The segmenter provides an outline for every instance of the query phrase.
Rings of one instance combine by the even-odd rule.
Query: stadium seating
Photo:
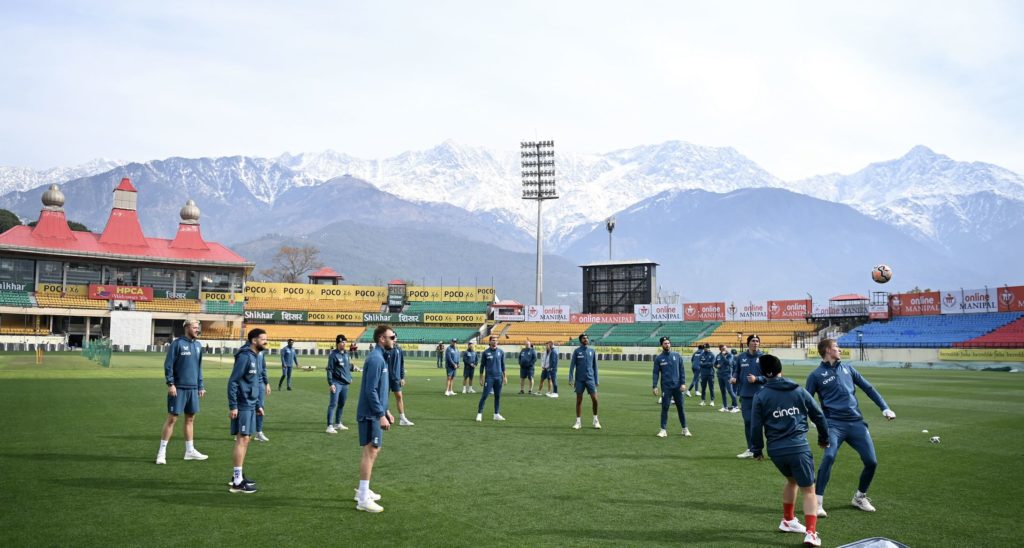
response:
[[[579,324],[536,322],[503,322],[495,325],[491,332],[493,334],[498,334],[500,338],[499,344],[506,345],[523,345],[528,339],[536,345],[545,344],[549,340],[554,341],[556,346],[578,344],[577,337],[591,327],[591,324]]]
[[[161,311],[183,313],[198,313],[201,309],[201,305],[200,301],[191,299],[166,299],[156,298],[151,301],[139,301],[135,303],[135,309],[141,311]]]
[[[727,321],[722,323],[711,333],[695,342],[699,344],[709,344],[713,346],[724,344],[732,347],[744,346],[746,337],[751,334],[758,334],[763,348],[791,348],[797,340],[815,337],[818,329],[816,325],[807,323],[803,321]]]
[[[406,314],[425,313],[444,313],[467,314],[487,314],[489,303],[485,302],[446,302],[418,301],[409,303],[405,310]]]
[[[239,331],[230,327],[220,326],[203,326],[200,337],[204,339],[213,339],[232,340],[245,338],[241,336]],[[274,326],[275,329],[280,326]]]
[[[961,343],[954,343],[954,347],[969,348],[1024,348],[1024,316],[987,334],[969,340]]]
[[[0,291],[0,306],[22,307],[26,308],[35,306],[29,293],[21,291]]]
[[[661,336],[669,336],[674,347],[679,348],[693,344],[695,341],[706,333],[710,333],[717,328],[718,322],[665,322],[651,335],[639,345],[644,346],[657,346]]]
[[[398,325],[392,327],[398,336],[400,345],[402,343],[436,345],[439,340],[447,345],[453,337],[460,342],[466,342],[479,335],[478,330],[473,328],[445,328],[423,327],[407,327]],[[359,342],[367,343],[372,342],[374,329],[371,325],[359,338]]]
[[[56,293],[37,293],[36,298],[39,307],[56,308],[98,309],[105,310],[110,309],[110,300],[90,299],[86,297],[80,296],[67,295],[63,296]]]
[[[0,326],[0,335],[48,335],[50,333],[48,328],[41,328],[37,329],[32,327],[20,326]]]
[[[368,312],[373,313],[381,311],[382,303],[371,301],[354,301],[332,300],[328,299],[320,300],[294,299],[249,298],[246,302],[246,308],[253,310],[321,311],[352,312]]]
[[[206,313],[217,314],[221,314],[240,315],[244,313],[244,302],[240,301],[233,303],[218,301],[204,301],[204,308]]]
[[[595,324],[586,332],[592,344],[604,346],[637,346],[649,339],[662,323],[653,323],[615,324]]]
[[[248,324],[245,329],[263,328],[266,332],[270,341],[284,341],[290,338],[302,342],[334,342],[338,334],[344,334],[348,340],[356,340],[362,335],[365,328],[361,326],[356,327],[342,326],[312,326],[294,325]],[[210,338],[208,334],[204,333],[205,337]]]
[[[1020,311],[1009,313],[992,313],[897,317],[885,322],[875,321],[855,328],[838,339],[839,345],[856,349],[862,343],[865,348],[948,348],[960,343],[980,338],[1001,328],[1017,321],[1024,316]],[[858,337],[858,332],[863,335],[862,341]]]

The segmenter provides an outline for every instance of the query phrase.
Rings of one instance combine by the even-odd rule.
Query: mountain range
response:
[[[556,158],[559,199],[544,202],[545,251],[573,260],[546,259],[546,295],[579,291],[579,273],[574,264],[608,258],[604,218],[616,215],[615,257],[648,257],[660,263],[659,284],[692,299],[801,297],[806,292],[866,290],[866,271],[877,262],[891,262],[900,288],[1020,282],[1024,261],[1015,251],[1024,232],[1024,177],[997,166],[978,162],[959,162],[919,145],[900,158],[872,164],[851,175],[831,174],[786,183],[731,148],[702,147],[679,140],[598,154],[559,153]],[[139,206],[146,234],[170,236],[178,224],[177,213],[187,197],[194,199],[203,211],[202,223],[206,237],[233,244],[264,267],[264,243],[306,238],[322,248],[329,264],[359,281],[397,276],[425,277],[428,285],[463,271],[462,279],[532,278],[536,204],[521,199],[518,151],[495,151],[447,141],[429,150],[407,152],[390,158],[366,160],[331,151],[265,158],[239,157],[160,160],[111,166],[101,161],[74,168],[38,172],[0,167],[0,205],[28,220],[38,216],[41,188],[61,178],[69,217],[100,231],[110,211],[113,187],[121,177],[131,177],[140,192]],[[357,257],[370,257],[378,246],[367,241],[417,242],[416,251],[440,259],[417,262],[409,249],[371,268],[333,257],[346,240]],[[783,263],[790,274],[771,277],[770,285],[748,268],[723,269],[723,263],[768,259]],[[509,296],[525,302],[532,301],[532,283],[501,282]],[[842,256],[832,262],[820,254],[830,246]],[[337,240],[324,241],[326,226]],[[743,243],[756,242],[756,251]]]

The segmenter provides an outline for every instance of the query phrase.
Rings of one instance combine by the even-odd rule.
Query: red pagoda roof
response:
[[[313,278],[344,278],[333,269],[325,266],[308,275],[308,277]]]
[[[119,185],[114,190],[119,190],[133,192],[137,192],[136,188],[132,185],[129,178],[126,177],[121,180]]]
[[[843,294],[831,298],[830,301],[844,301],[865,300],[869,298],[858,294]]]

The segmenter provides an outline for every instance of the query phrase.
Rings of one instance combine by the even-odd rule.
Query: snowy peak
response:
[[[22,191],[50,184],[60,184],[67,181],[90,176],[111,170],[125,163],[121,161],[99,158],[76,166],[66,167],[56,167],[37,171],[29,168],[0,166],[0,196],[15,191]]]

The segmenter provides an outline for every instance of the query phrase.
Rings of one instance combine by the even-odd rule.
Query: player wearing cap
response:
[[[806,438],[808,431],[807,419],[813,421],[817,429],[818,445],[823,448],[829,447],[829,429],[822,412],[810,394],[796,383],[782,377],[782,364],[776,356],[764,355],[759,360],[760,368],[766,380],[764,387],[753,399],[751,435],[754,459],[762,461],[764,444],[762,430],[767,440],[767,449],[772,462],[787,480],[783,490],[783,518],[778,529],[784,532],[805,533],[804,545],[821,546],[821,541],[816,531],[817,515],[817,500],[814,494],[814,469],[813,456]],[[795,518],[795,504],[798,488],[803,497],[803,509],[806,527]]]
[[[293,347],[293,339],[288,339],[287,344],[280,352],[282,368],[282,374],[278,388],[280,390],[283,382],[287,379],[287,390],[292,391],[292,368],[299,365],[297,352]]]
[[[733,368],[730,383],[736,385],[738,393],[741,399],[741,411],[744,422],[744,431],[747,450],[737,455],[738,458],[749,458],[753,457],[750,428],[751,422],[751,410],[754,396],[760,391],[764,384],[765,379],[761,372],[759,365],[759,358],[764,354],[759,350],[760,340],[757,335],[748,335],[747,340],[747,350],[736,357],[733,361]]]
[[[326,433],[333,434],[348,429],[342,422],[343,409],[347,400],[350,385],[352,381],[352,368],[349,356],[346,351],[347,337],[343,334],[338,334],[336,338],[336,347],[330,353],[327,360],[326,373],[329,390],[329,405],[327,411],[327,424]]]
[[[524,347],[519,354],[518,360],[520,367],[520,389],[519,394],[524,394],[525,381],[529,379],[529,395],[533,394],[535,366],[537,359],[537,354],[531,341],[527,340]]]
[[[491,335],[489,339],[489,347],[482,352],[480,356],[482,394],[478,406],[478,412],[475,419],[478,422],[482,421],[482,413],[486,400],[490,393],[494,392],[494,412],[493,419],[497,421],[504,421],[505,419],[500,413],[500,398],[503,386],[507,383],[506,369],[504,351],[497,347],[497,336]]]
[[[660,429],[656,437],[667,437],[667,423],[669,406],[674,401],[681,426],[681,435],[690,437],[691,433],[687,427],[683,403],[682,387],[685,386],[685,373],[683,359],[677,352],[671,351],[671,343],[669,337],[664,336],[660,338],[662,352],[653,358],[652,394],[659,397],[659,378],[661,391],[660,398],[661,406]]]
[[[859,407],[855,392],[858,386],[881,409],[884,419],[893,420],[897,417],[879,393],[856,369],[840,361],[841,353],[837,342],[832,339],[823,339],[818,344],[818,349],[823,361],[808,377],[805,388],[812,396],[817,394],[828,422],[830,447],[824,452],[818,471],[816,489],[819,517],[828,516],[823,507],[823,497],[839,447],[845,442],[857,451],[864,465],[860,477],[858,489],[850,504],[863,511],[874,512],[875,508],[866,496],[877,467],[877,459],[870,432]]]
[[[389,369],[389,386],[390,392],[394,394],[396,399],[396,406],[399,412],[399,418],[398,422],[399,426],[414,426],[414,423],[406,417],[405,412],[403,387],[405,386],[405,372],[404,351],[398,343],[398,333],[394,334],[394,344],[390,351],[385,351],[385,357],[388,361]]]
[[[457,348],[457,339],[454,338],[450,340],[450,345],[445,349],[444,356],[446,375],[446,385],[445,396],[451,396],[456,395],[453,389],[453,381],[459,365],[460,359],[460,354]]]
[[[589,347],[589,337],[585,334],[581,334],[578,338],[581,345],[574,350],[570,359],[569,374],[569,381],[572,385],[575,379],[576,405],[576,420],[572,428],[581,429],[581,420],[582,394],[585,389],[592,399],[593,425],[594,429],[602,429],[598,416],[598,394],[597,389],[599,385],[598,370],[598,362],[595,351]]]

